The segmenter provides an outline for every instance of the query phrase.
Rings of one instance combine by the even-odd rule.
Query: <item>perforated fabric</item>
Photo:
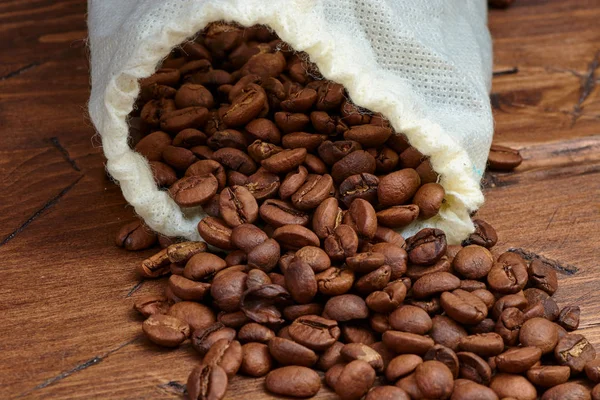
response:
[[[92,87],[89,110],[93,122],[101,136],[108,171],[119,183],[126,199],[151,228],[168,236],[181,236],[198,241],[197,222],[205,215],[200,208],[182,211],[167,194],[156,187],[147,160],[130,149],[126,119],[139,92],[138,79],[151,75],[161,61],[172,49],[191,37],[211,22],[219,20],[235,21],[243,25],[266,24],[297,50],[307,52],[325,77],[344,85],[355,104],[387,116],[397,131],[405,134],[413,146],[429,157],[447,194],[439,215],[427,221],[419,221],[401,232],[406,236],[425,226],[436,226],[445,231],[451,244],[460,241],[474,230],[468,214],[484,203],[480,183],[492,138],[493,124],[488,95],[491,82],[491,43],[486,24],[487,13],[485,0],[128,0],[89,0],[89,42],[91,49]]]

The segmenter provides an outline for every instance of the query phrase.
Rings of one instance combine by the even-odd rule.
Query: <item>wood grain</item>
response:
[[[182,385],[199,358],[187,344],[176,350],[162,350],[147,342],[141,334],[141,320],[131,309],[134,297],[159,290],[164,281],[145,281],[141,286],[132,269],[152,250],[131,254],[115,247],[112,240],[118,227],[134,215],[104,171],[104,158],[84,110],[89,93],[85,38],[85,2],[74,0],[11,0],[0,2],[0,121],[3,131],[0,147],[0,306],[4,318],[0,328],[0,388],[3,398],[157,398],[174,399],[182,397]],[[578,304],[582,307],[581,328],[600,352],[600,293],[598,289],[600,268],[600,76],[596,61],[600,53],[600,4],[594,1],[518,0],[512,9],[490,11],[489,24],[494,40],[495,70],[518,67],[518,73],[495,76],[491,99],[496,120],[496,142],[521,148],[525,161],[515,172],[487,174],[485,181],[486,203],[478,214],[496,227],[501,238],[495,252],[517,247],[579,268],[574,276],[560,275],[561,286],[556,296],[560,305]],[[274,399],[261,391],[262,380],[235,377],[227,396],[231,399]],[[335,398],[330,391],[322,389],[318,398]]]

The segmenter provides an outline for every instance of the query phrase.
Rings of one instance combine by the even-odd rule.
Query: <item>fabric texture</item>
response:
[[[418,221],[400,232],[407,236],[426,226],[434,226],[444,230],[450,243],[457,243],[474,230],[469,215],[484,203],[480,185],[493,133],[493,121],[488,96],[491,83],[491,42],[487,26],[486,0],[157,0],[89,0],[89,42],[91,49],[92,91],[89,106],[90,116],[101,137],[109,173],[117,180],[126,199],[151,228],[165,235],[200,240],[196,225],[205,215],[200,208],[181,210],[166,192],[158,190],[146,159],[129,148],[127,119],[139,91],[138,79],[151,75],[173,48],[190,39],[210,22],[221,20],[234,21],[244,26],[265,23],[296,50],[307,52],[324,77],[344,85],[355,104],[385,115],[397,131],[405,134],[413,146],[431,158],[432,167],[440,174],[440,184],[446,189],[446,200],[437,216],[426,221]]]

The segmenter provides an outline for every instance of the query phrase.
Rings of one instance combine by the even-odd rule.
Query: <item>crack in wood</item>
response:
[[[523,258],[528,261],[539,260],[544,264],[564,274],[568,275],[572,275],[576,274],[579,270],[579,268],[573,265],[563,263],[557,260],[550,259],[546,257],[530,251],[520,248],[509,248],[508,251],[519,255]]]
[[[12,71],[5,75],[0,77],[0,81],[3,81],[19,75],[27,71],[40,65],[42,63],[34,62],[20,68],[16,70]]]
[[[51,137],[49,140],[52,145],[59,150],[59,151],[63,156],[64,159],[70,164],[73,169],[79,172],[81,171],[75,160],[71,158],[69,153],[67,149],[61,144],[58,138],[59,137]]]
[[[138,340],[138,338],[136,338],[120,344],[115,348],[106,352],[100,356],[96,356],[84,362],[79,364],[74,367],[55,376],[50,378],[19,396],[19,397],[23,397],[27,396],[33,392],[47,387],[68,377],[76,373],[84,370],[99,363],[104,360],[111,355],[127,346],[128,345]]]
[[[165,392],[172,394],[177,395],[181,397],[187,394],[187,390],[186,385],[181,383],[177,381],[170,381],[166,383],[158,385],[158,389],[159,388]]]
[[[130,290],[126,296],[126,298],[128,298],[132,296],[137,290],[139,290],[145,281],[146,280],[141,280]]]
[[[61,191],[56,195],[47,201],[41,208],[34,212],[35,213],[8,235],[0,242],[0,247],[6,244],[13,239],[26,228],[35,220],[43,214],[47,210],[53,206],[75,186],[85,175],[81,175],[73,182]]]
[[[493,71],[492,76],[493,74],[493,77],[505,75],[509,75],[516,74],[519,72],[519,68],[515,66],[509,69],[508,69]]]

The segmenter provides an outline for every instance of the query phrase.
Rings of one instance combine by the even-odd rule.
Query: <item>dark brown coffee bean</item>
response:
[[[524,373],[540,360],[542,353],[538,347],[523,347],[521,348],[512,348],[501,354],[496,357],[496,366],[500,371],[510,373]]]
[[[348,323],[341,326],[342,336],[344,342],[349,343],[361,343],[371,345],[377,342],[378,338],[371,328],[365,325],[353,324]]]
[[[306,246],[319,246],[320,244],[318,237],[310,230],[300,225],[286,225],[276,229],[271,237],[281,244],[280,245],[286,249],[293,250],[297,250]]]
[[[572,373],[578,373],[583,371],[586,363],[595,359],[596,353],[594,348],[583,335],[576,334],[569,334],[559,340],[554,350],[554,355],[557,362],[561,365],[565,365],[570,367]]]
[[[184,321],[178,318],[169,315],[155,314],[149,317],[144,322],[142,326],[144,332],[148,339],[154,343],[164,347],[177,347],[186,340],[190,333],[190,326]]]
[[[201,205],[207,202],[212,196],[216,194],[218,187],[218,183],[215,177],[211,174],[205,175],[197,175],[185,177],[174,183],[168,191],[178,205],[182,207],[193,207]]]
[[[493,372],[487,362],[480,357],[473,353],[467,352],[458,352],[457,356],[459,360],[459,376],[464,379],[468,379],[477,383],[487,385],[490,381]]]
[[[439,183],[425,183],[418,189],[413,198],[413,203],[419,207],[420,212],[419,216],[424,219],[432,218],[433,216],[437,215],[444,200],[445,192],[444,188]]]
[[[308,263],[315,273],[319,273],[330,268],[331,262],[325,251],[318,247],[312,246],[307,246],[298,250],[295,254],[296,258]]]
[[[379,180],[376,176],[366,173],[359,174],[350,176],[341,183],[339,187],[339,195],[341,200],[349,207],[355,199],[362,199],[370,203],[374,203],[377,199],[377,187]]]
[[[262,243],[268,240],[268,236],[261,229],[254,225],[250,224],[242,224],[233,228],[231,235],[231,240],[234,245],[238,248],[248,253],[257,246]]]
[[[584,367],[586,375],[592,382],[600,382],[600,359],[596,359],[590,361],[586,363],[585,367]]]
[[[268,344],[270,353],[276,361],[283,365],[295,365],[309,367],[315,364],[318,358],[317,354],[312,350],[294,341],[280,337],[276,337],[271,339]]]
[[[172,305],[167,314],[185,321],[189,324],[192,331],[205,329],[216,322],[216,318],[213,311],[209,308],[201,304],[194,302],[186,301],[182,301]]]
[[[357,150],[347,155],[335,163],[332,167],[331,174],[335,182],[338,184],[350,176],[357,174],[365,173],[374,174],[376,167],[376,162],[374,157],[367,152],[362,150]],[[380,189],[378,187],[378,194]]]
[[[485,283],[480,281],[474,280],[461,280],[460,287],[462,289],[466,291],[473,292],[477,290],[483,290],[487,287]]]
[[[589,389],[583,385],[579,383],[573,382],[568,382],[556,386],[546,391],[540,399],[543,400],[591,400],[592,398]]]
[[[412,204],[411,205],[399,206],[394,206],[377,212],[377,221],[381,224],[391,228],[398,228],[406,226],[413,222],[419,215],[419,206]]]
[[[170,271],[170,261],[167,254],[167,249],[164,249],[145,260],[137,267],[137,271],[139,275],[143,278],[156,278],[168,274]]]
[[[460,338],[459,349],[462,351],[471,352],[483,357],[488,357],[500,354],[504,349],[504,343],[501,336],[494,332],[490,333],[485,333],[472,335]]]
[[[407,246],[406,248],[409,260],[415,264],[422,265],[430,265],[438,261],[445,253],[447,248],[445,233],[439,229],[425,228],[407,240]]]
[[[199,106],[209,109],[214,106],[214,101],[212,93],[202,85],[186,83],[179,88],[174,98],[176,104],[178,108],[182,108]]]
[[[350,343],[345,345],[341,348],[340,352],[343,357],[345,361],[350,362],[354,360],[361,360],[367,362],[374,369],[379,372],[383,372],[383,358],[377,351],[366,345],[361,343]]]
[[[526,400],[537,400],[537,392],[534,386],[525,378],[523,376],[510,374],[500,373],[493,377],[490,383],[490,388],[501,398],[511,397]]]
[[[503,339],[506,345],[516,345],[519,337],[519,332],[521,327],[525,320],[524,314],[518,309],[513,307],[509,307],[502,312],[497,321],[494,329]]]
[[[404,376],[405,376],[413,372],[419,364],[420,365],[423,361],[423,359],[417,355],[413,354],[403,354],[398,356],[391,360],[385,371],[385,375],[389,382],[393,382]]]
[[[168,132],[178,132],[184,129],[202,127],[208,119],[209,115],[207,108],[203,107],[187,107],[162,114],[160,118],[160,125],[162,129]]]
[[[556,271],[551,267],[547,265],[542,261],[538,259],[534,259],[528,267],[529,283],[534,287],[543,290],[550,295],[554,294],[558,287],[558,283]]]
[[[336,296],[330,298],[325,305],[323,314],[326,318],[330,318],[339,322],[343,322],[358,319],[363,319],[368,318],[369,312],[364,300],[359,296],[352,294],[344,294]]]
[[[441,362],[434,360],[428,360],[418,365],[415,371],[415,380],[418,387],[424,398],[446,399],[449,398],[453,390],[454,380],[452,373],[448,367]]]
[[[458,322],[465,324],[475,324],[486,318],[488,312],[487,307],[478,297],[470,293],[460,289],[457,289],[452,292],[444,292],[441,296],[441,305],[447,315]]]
[[[388,313],[398,308],[406,296],[407,290],[402,281],[398,280],[389,283],[382,291],[376,291],[371,293],[366,299],[366,303],[370,309],[376,312],[384,313]]]
[[[248,144],[246,137],[240,132],[236,130],[232,129],[226,129],[215,132],[207,141],[207,145],[212,149],[216,151],[216,150],[224,148],[233,148],[244,151],[247,148]]]
[[[365,400],[410,400],[410,396],[403,390],[398,387],[392,386],[378,386],[370,389],[365,398]]]
[[[253,160],[245,153],[235,148],[222,148],[212,153],[212,159],[218,162],[222,165],[232,170],[237,171],[243,174],[248,175],[252,174],[256,171],[257,167]]]
[[[286,319],[292,321],[303,316],[310,315],[320,315],[323,311],[323,305],[319,303],[308,303],[310,304],[294,305],[288,306],[284,308],[283,313]]]
[[[223,312],[219,313],[218,320],[224,325],[231,328],[237,329],[247,323],[251,322],[250,318],[247,317],[243,311],[237,311],[233,312]]]
[[[340,109],[340,113],[348,125],[358,125],[369,124],[371,117],[371,113],[367,110],[354,104],[349,100],[345,100],[342,104]]]
[[[344,139],[349,140],[353,140],[366,147],[375,147],[380,146],[385,143],[392,133],[390,128],[368,124],[364,125],[353,126],[344,133]]]
[[[402,354],[411,354],[424,355],[430,348],[434,346],[434,342],[431,338],[407,332],[391,331],[384,332],[383,337],[383,341],[386,346],[397,353]]]
[[[421,184],[429,183],[433,183],[438,182],[439,178],[438,174],[434,170],[429,159],[425,159],[415,169],[419,175],[421,179]]]
[[[600,384],[597,384],[592,390],[591,394],[592,400],[600,400]]]
[[[135,300],[133,308],[138,312],[145,317],[148,317],[155,314],[166,314],[168,310],[169,306],[168,302],[166,297],[162,296],[150,295],[145,295]]]
[[[388,318],[387,314],[381,314],[377,313],[372,315],[369,319],[371,329],[378,333],[383,333],[386,331],[391,329]]]
[[[255,342],[266,343],[274,337],[275,337],[275,332],[267,327],[253,322],[247,324],[240,328],[238,335],[238,340],[243,343],[248,342]]]
[[[198,223],[198,230],[200,235],[207,243],[225,250],[230,250],[234,248],[231,237],[232,231],[222,219],[211,217],[205,217]]]
[[[224,326],[221,322],[217,322],[204,329],[194,331],[191,340],[193,348],[204,356],[212,346],[215,343],[219,340],[224,339],[229,341],[235,340],[236,332],[234,329]]]
[[[284,274],[286,286],[288,289],[293,299],[300,304],[306,304],[311,302],[318,290],[317,283],[314,272],[309,264],[295,257]]]
[[[325,141],[319,146],[318,151],[319,156],[326,164],[331,166],[353,152],[362,149],[362,147],[359,143],[355,141],[348,140],[346,141]],[[332,126],[331,133],[336,129]],[[327,132],[321,132],[324,133],[329,133]]]
[[[349,226],[344,224],[340,224],[335,229],[324,241],[324,249],[332,261],[340,261],[353,256],[356,254],[358,247],[358,237],[354,229]]]
[[[198,281],[210,281],[218,272],[228,267],[225,261],[212,253],[203,252],[193,255],[187,262],[183,274],[188,279]]]
[[[420,179],[415,170],[408,168],[388,174],[379,180],[378,195],[379,203],[383,206],[390,206],[401,205],[407,202],[416,192],[420,185]]]
[[[520,165],[523,160],[518,150],[513,149],[508,147],[492,144],[488,158],[488,167],[493,170],[504,171],[510,171],[514,169]]]
[[[327,175],[308,175],[306,182],[292,195],[291,200],[295,207],[301,210],[307,210],[316,208],[322,201],[329,197],[333,187],[333,181],[330,175],[326,174]]]
[[[186,171],[185,176],[202,175],[210,174],[214,175],[217,180],[219,184],[219,189],[221,189],[225,186],[227,177],[225,170],[222,165],[217,162],[213,160],[200,160],[191,165]]]
[[[396,381],[396,386],[399,387],[407,393],[411,399],[421,399],[425,397],[421,392],[416,382],[415,373],[409,375],[402,378],[397,382]]]
[[[299,166],[297,170],[289,172],[284,179],[281,184],[279,188],[279,195],[281,199],[286,199],[290,197],[295,193],[302,187],[308,176],[308,170],[303,166]]]
[[[345,346],[342,342],[337,341],[326,350],[323,353],[319,358],[316,367],[323,371],[327,371],[335,365],[344,362],[344,359],[341,353],[341,349]]]
[[[201,364],[192,371],[188,378],[186,387],[189,399],[198,400],[210,399],[219,400],[224,398],[227,389],[228,381],[227,373],[220,367],[212,365]]]
[[[387,265],[383,265],[377,269],[363,276],[356,281],[354,286],[357,291],[363,295],[371,293],[375,291],[382,290],[389,283],[391,274],[391,267]]]
[[[274,173],[280,174],[289,172],[300,166],[305,160],[307,152],[305,148],[300,148],[296,149],[292,149],[284,150],[268,158],[261,161],[261,165],[268,170]]]
[[[424,161],[426,157],[414,147],[411,146],[399,154],[399,165],[405,168],[416,168]]]
[[[180,78],[180,74],[179,70],[172,68],[160,68],[155,73],[148,77],[139,80],[140,86],[143,87],[148,86],[152,84],[158,84],[170,86],[174,86],[179,82]]]
[[[360,238],[371,239],[374,237],[377,227],[377,220],[375,211],[372,205],[367,201],[359,198],[354,200],[350,206],[348,211],[345,215],[342,220],[343,223],[352,227]]]
[[[359,253],[354,256],[346,258],[346,263],[349,269],[361,274],[368,273],[382,266],[386,261],[385,257],[382,253],[370,252],[363,253]]]
[[[121,227],[117,233],[115,241],[117,246],[123,247],[127,250],[133,251],[146,249],[154,245],[157,240],[157,235],[151,230],[140,220],[136,220]]]
[[[286,134],[282,138],[282,147],[288,149],[304,148],[311,152],[316,150],[319,146],[327,137],[326,135],[317,134],[313,133],[301,132],[294,132]]]
[[[231,127],[242,126],[247,124],[259,115],[267,103],[267,99],[265,91],[258,85],[251,83],[245,87],[237,97],[233,101],[230,107],[222,116],[223,121],[226,125]]]
[[[216,342],[213,345],[206,354],[202,362],[207,365],[216,366],[223,368],[229,378],[234,377],[241,365],[242,359],[242,348],[240,343],[236,340],[230,341],[226,339],[221,339]]]
[[[484,221],[479,219],[473,220],[475,228],[475,232],[470,235],[469,238],[464,241],[463,245],[473,244],[485,247],[489,249],[494,246],[497,242],[498,238],[495,229],[490,225]]]
[[[316,156],[312,154],[307,154],[304,164],[309,172],[315,174],[324,175],[328,173],[328,168],[322,160]]]
[[[170,289],[173,294],[183,300],[197,301],[201,301],[209,291],[211,285],[208,283],[200,282],[196,282],[179,275],[172,275],[169,279],[168,284]]]
[[[175,170],[168,165],[164,163],[157,161],[150,161],[149,164],[153,174],[154,179],[156,183],[159,187],[167,187],[173,185],[177,180],[177,176]]]
[[[272,282],[268,274],[263,271],[255,268],[248,271],[248,277],[246,283],[247,288],[252,291],[265,285],[271,285]]]
[[[305,114],[301,113],[293,113],[281,111],[274,114],[274,120],[276,124],[283,132],[287,133],[294,132],[303,131],[310,121],[309,117]]]
[[[254,140],[258,140],[274,144],[279,144],[281,140],[281,135],[279,130],[275,124],[271,120],[264,118],[260,118],[252,121],[245,126],[246,131]]]
[[[390,148],[384,146],[376,149],[374,148],[367,149],[368,152],[375,157],[376,161],[376,172],[382,174],[391,172],[395,170],[399,160],[398,154]]]
[[[389,321],[392,329],[400,331],[413,333],[423,335],[427,333],[432,327],[432,321],[428,314],[423,310],[421,308],[409,305],[404,305],[392,312],[389,317]]]
[[[250,342],[252,343],[247,343],[242,346],[242,362],[240,368],[241,373],[254,377],[258,377],[266,375],[272,368],[273,362],[267,345],[262,343],[258,343]]]
[[[462,380],[456,380],[455,383],[454,390],[450,399],[451,400],[498,400],[498,396],[496,395],[494,391],[487,387],[471,381],[460,379]]]
[[[494,296],[491,292],[486,289],[477,289],[471,292],[471,293],[476,296],[482,301],[485,303],[488,308],[488,310],[493,307],[496,301]],[[467,289],[462,289],[465,290]]]
[[[266,389],[271,392],[279,395],[303,398],[311,397],[317,394],[321,386],[321,381],[319,376],[314,370],[300,366],[287,366],[271,371],[267,376],[265,382]]]
[[[456,272],[468,279],[481,279],[487,276],[493,265],[494,259],[491,253],[484,247],[476,245],[468,245],[458,252],[455,257],[452,264]]]
[[[228,272],[222,271],[213,280],[211,288],[211,293],[215,305],[220,309],[227,312],[231,312],[239,310],[241,298],[246,288],[246,284],[247,274],[243,272],[237,271]]]
[[[335,364],[326,371],[325,375],[325,379],[326,383],[330,388],[334,389],[338,379],[343,369],[347,364],[342,362],[344,361],[342,360],[341,359],[340,363]]]
[[[505,309],[514,307],[520,310],[524,310],[528,305],[527,300],[520,291],[519,293],[507,295],[501,297],[496,301],[491,310],[492,316],[494,319],[498,319],[500,315]]]
[[[515,293],[523,289],[527,283],[528,280],[527,267],[526,263],[518,254],[508,252],[501,255],[490,271],[487,278],[489,286],[495,291],[506,294]]]
[[[372,387],[376,377],[376,372],[370,365],[370,364],[362,360],[354,360],[347,364],[342,370],[334,386],[335,392],[342,400],[353,400],[362,398],[368,391]]]
[[[229,226],[234,227],[238,226],[242,224],[251,223],[255,222],[258,217],[258,205],[255,198],[252,195],[244,186],[232,186],[224,189],[220,195],[220,212],[223,219]]]
[[[341,295],[347,292],[352,288],[354,281],[354,274],[351,270],[332,267],[320,273],[316,276],[318,288],[318,291],[323,294],[331,296],[336,296]]]
[[[276,145],[258,140],[256,140],[248,147],[247,151],[251,158],[258,163],[282,151],[283,149]]]
[[[548,365],[546,366],[535,366],[528,370],[526,374],[528,379],[534,384],[543,388],[552,387],[567,382],[570,376],[570,368],[567,366],[560,366]]]
[[[290,326],[289,333],[293,340],[315,351],[324,351],[336,342],[339,337],[341,332],[336,321],[315,315],[308,315],[297,318]]]
[[[263,271],[270,272],[276,265],[281,253],[280,247],[277,241],[273,239],[269,239],[253,248],[248,254],[247,261],[249,268],[257,268]]]
[[[543,318],[533,318],[525,321],[520,330],[519,339],[523,346],[536,346],[540,348],[544,354],[546,354],[554,350],[558,342],[558,333],[555,324]]]
[[[424,356],[424,360],[435,360],[440,362],[444,364],[450,370],[455,380],[458,376],[459,372],[459,361],[454,351],[451,349],[445,346],[437,344],[433,347],[427,351],[427,352]]]
[[[273,199],[268,199],[259,207],[259,214],[264,221],[276,228],[286,225],[292,225],[296,224],[305,226],[309,223],[310,219],[309,215],[302,211],[298,210],[291,204],[284,201]]]
[[[407,266],[406,275],[409,279],[418,280],[429,274],[445,272],[446,273],[452,271],[452,266],[447,256],[442,256],[437,262],[432,265],[423,266],[421,265],[410,264]]]
[[[341,222],[342,218],[342,211],[338,204],[337,199],[331,197],[324,200],[315,210],[313,215],[312,226],[313,230],[319,238],[324,239],[331,235]]]
[[[468,336],[466,330],[460,325],[453,320],[445,316],[437,315],[432,318],[432,328],[430,334],[433,339],[434,339],[435,343],[443,345],[457,352],[461,338]]]
[[[460,284],[460,279],[448,272],[433,272],[418,279],[413,285],[413,295],[417,298],[424,298],[444,292],[448,292],[459,288]]]
[[[385,264],[391,266],[392,272],[390,279],[395,280],[400,279],[401,276],[406,272],[407,254],[405,250],[399,246],[393,244],[387,243],[376,243],[370,251],[383,254],[385,258]]]

